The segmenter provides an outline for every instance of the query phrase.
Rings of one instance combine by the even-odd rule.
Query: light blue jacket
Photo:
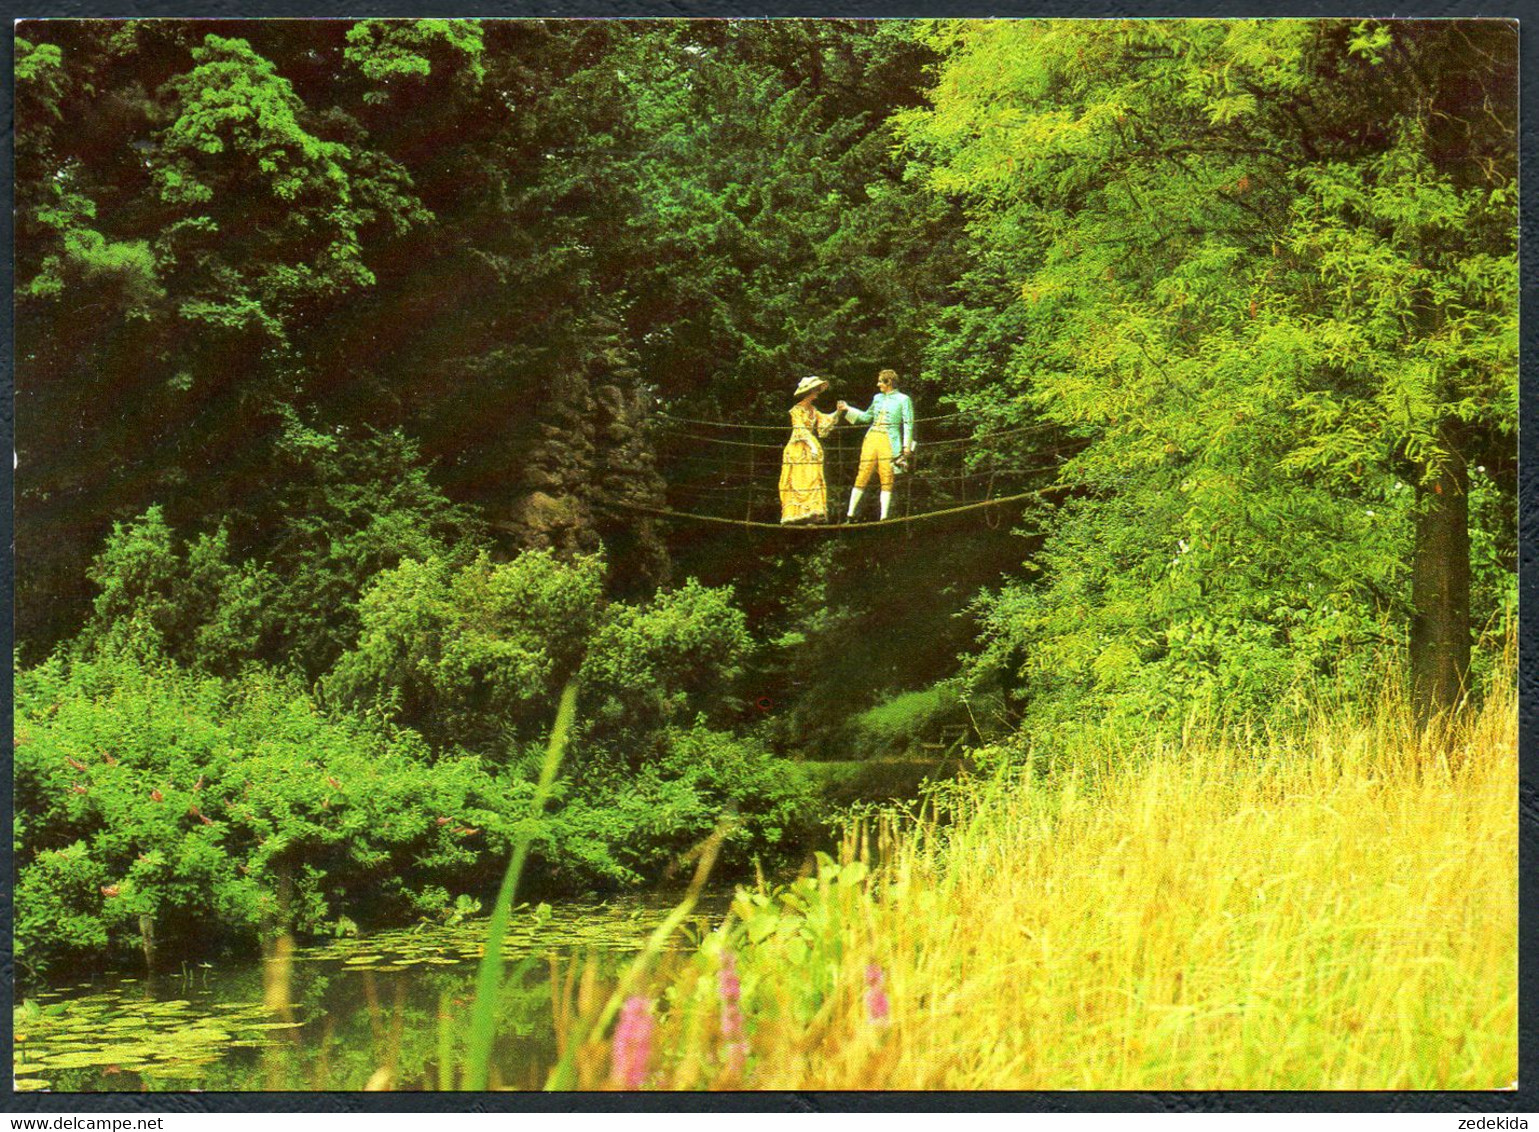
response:
[[[885,408],[887,418],[887,429],[891,442],[894,457],[915,444],[915,416],[911,399],[902,392],[894,391],[890,393],[877,393],[869,408],[863,411],[850,406],[845,413],[846,419],[857,424],[872,423]]]

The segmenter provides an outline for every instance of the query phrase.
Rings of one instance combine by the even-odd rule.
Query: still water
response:
[[[451,1086],[447,1068],[460,1064],[470,1017],[476,970],[486,940],[486,921],[479,919],[455,926],[423,925],[295,949],[291,961],[191,967],[147,977],[141,973],[99,977],[89,983],[24,990],[15,1014],[15,1081],[18,1091],[90,1092],[297,1090],[428,1089]],[[516,910],[504,950],[506,962],[493,1063],[493,1086],[539,1089],[556,1055],[552,979],[590,957],[602,968],[615,971],[674,907],[674,897],[649,893],[598,903],[563,903],[542,916],[527,908]],[[692,921],[673,942],[699,937],[726,914],[730,893],[702,897]]]

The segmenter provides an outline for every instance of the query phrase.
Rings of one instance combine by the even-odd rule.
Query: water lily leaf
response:
[[[150,1064],[138,1071],[143,1077],[161,1080],[172,1080],[198,1077],[202,1075],[206,1063],[192,1062]]]
[[[49,1082],[45,1079],[33,1077],[29,1078],[17,1077],[14,1081],[15,1091],[20,1092],[37,1091],[46,1089],[50,1087]]]
[[[105,1056],[101,1050],[88,1050],[84,1051],[72,1051],[50,1055],[41,1061],[44,1066],[50,1070],[84,1068],[102,1066],[116,1063],[116,1057]]]
[[[209,1026],[169,1031],[163,1035],[164,1039],[178,1046],[196,1045],[222,1043],[229,1040],[230,1034],[224,1030]]]

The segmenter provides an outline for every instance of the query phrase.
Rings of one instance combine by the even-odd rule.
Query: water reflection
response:
[[[25,988],[15,1017],[17,1089],[64,1092],[164,1090],[183,1091],[422,1089],[451,1087],[468,1031],[477,962],[485,945],[485,922],[448,927],[425,926],[307,947],[277,946],[259,963],[144,978],[110,977],[68,989]],[[594,956],[598,967],[617,968],[673,907],[669,896],[649,895],[598,904],[564,904],[542,915],[525,908],[514,917],[505,946],[508,963],[497,1008],[498,1034],[493,1060],[493,1087],[539,1088],[557,1055],[552,983],[576,975],[575,957]],[[704,899],[694,918],[695,935],[717,922],[730,903],[727,893]]]

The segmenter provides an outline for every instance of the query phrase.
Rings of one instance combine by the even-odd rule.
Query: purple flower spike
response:
[[[866,987],[865,998],[869,1018],[874,1023],[883,1024],[889,1021],[890,1005],[884,987],[884,972],[878,964],[872,963],[866,968]]]
[[[721,1001],[721,1032],[724,1045],[724,1064],[733,1075],[741,1075],[745,1068],[748,1049],[741,1006],[741,986],[733,953],[727,951],[723,956],[722,964],[719,974],[719,989]]]
[[[644,1083],[651,1050],[653,1023],[648,1000],[640,995],[628,998],[622,1007],[620,1019],[613,1036],[611,1080],[623,1088],[633,1090],[640,1089]]]

